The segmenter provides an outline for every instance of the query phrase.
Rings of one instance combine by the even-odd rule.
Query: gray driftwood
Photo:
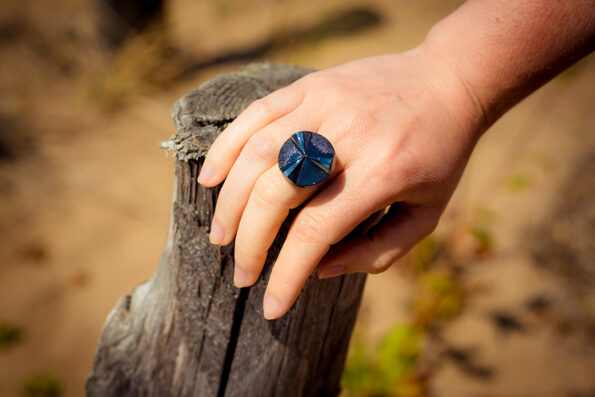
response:
[[[233,286],[233,245],[221,248],[208,242],[209,227],[219,188],[203,188],[196,181],[205,154],[216,135],[251,102],[311,71],[301,68],[259,64],[245,67],[229,75],[220,75],[180,99],[172,111],[177,132],[166,145],[175,155],[175,186],[170,224],[161,260],[154,276],[121,299],[109,315],[103,329],[92,370],[85,388],[89,396],[305,396],[337,395],[339,391],[339,382],[365,279],[365,275],[352,275],[322,281],[312,275],[291,311],[279,320],[268,321],[263,318],[262,301],[268,275],[286,235],[291,216],[284,225],[270,251],[263,274],[253,287],[239,290]]]

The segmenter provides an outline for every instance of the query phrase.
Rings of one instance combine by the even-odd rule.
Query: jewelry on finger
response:
[[[334,164],[335,151],[331,143],[323,136],[317,133],[306,131],[300,131],[292,135],[281,147],[278,158],[278,164],[280,169],[287,178],[295,185],[300,187],[315,186],[325,181],[331,174]]]

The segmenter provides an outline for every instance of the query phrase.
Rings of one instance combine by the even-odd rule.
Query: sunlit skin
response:
[[[215,141],[206,158],[199,182],[209,188],[224,181],[218,200],[210,235],[212,244],[227,245],[235,239],[235,284],[239,287],[248,287],[257,280],[277,231],[291,209],[311,199],[296,216],[272,271],[264,298],[264,316],[268,319],[278,318],[289,310],[307,279],[316,268],[321,279],[355,272],[378,273],[385,270],[434,229],[458,182],[475,144],[485,130],[506,110],[568,66],[593,50],[595,34],[595,1],[553,1],[472,0],[436,25],[423,43],[408,52],[362,59],[311,74],[251,104]],[[288,137],[300,130],[314,131],[326,137],[334,146],[337,158],[330,182],[317,187],[301,188],[292,185],[278,169],[277,160],[279,149]],[[393,203],[394,210],[366,235],[345,241],[340,241],[367,217]]]

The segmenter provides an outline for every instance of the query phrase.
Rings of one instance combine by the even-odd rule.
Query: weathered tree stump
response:
[[[166,144],[175,154],[175,186],[170,224],[161,260],[154,276],[121,299],[109,315],[103,329],[91,374],[87,380],[86,391],[89,396],[315,396],[338,394],[340,378],[366,275],[358,274],[320,281],[313,273],[291,311],[279,320],[268,321],[263,318],[262,300],[271,267],[285,238],[292,216],[285,222],[271,249],[262,275],[253,287],[239,290],[233,286],[233,245],[220,247],[209,244],[208,234],[219,188],[203,188],[196,180],[205,155],[215,137],[252,101],[292,82],[311,70],[301,68],[259,64],[245,67],[230,75],[220,75],[180,99],[171,110],[178,133]]]

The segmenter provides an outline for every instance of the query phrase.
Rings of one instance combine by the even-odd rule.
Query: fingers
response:
[[[257,179],[267,170],[276,164],[280,147],[291,134],[302,129],[318,129],[318,122],[314,119],[307,117],[304,111],[298,110],[272,123],[251,137],[244,147],[229,173],[219,195],[211,227],[210,239],[213,244],[226,245],[230,243],[235,235],[243,212]]]
[[[198,179],[202,185],[209,187],[219,184],[227,175],[241,151],[252,135],[266,126],[297,109],[303,100],[304,94],[299,81],[295,83],[276,91],[261,99],[255,101],[234,120],[217,138],[210,148]]]
[[[265,295],[263,307],[265,318],[270,319],[278,318],[287,312],[297,297],[306,280],[332,244],[336,243],[370,214],[387,205],[376,201],[377,195],[373,195],[374,186],[370,186],[366,189],[366,178],[349,178],[350,168],[339,174],[306,205],[295,218],[281,251],[273,268]]]
[[[398,203],[393,205],[391,209],[376,227],[368,234],[349,238],[332,247],[320,263],[317,270],[320,278],[329,278],[349,273],[362,272],[375,274],[385,271],[407,252],[419,241],[432,232],[440,215],[440,211],[434,208],[415,207],[411,208],[402,208]]]
[[[281,225],[287,216],[290,209],[297,207],[316,191],[317,187],[301,188],[289,183],[276,164],[259,177],[251,193],[247,204],[241,217],[235,243],[235,263],[234,284],[239,287],[245,287],[254,283],[257,279],[265,262],[268,250],[273,242]]]

